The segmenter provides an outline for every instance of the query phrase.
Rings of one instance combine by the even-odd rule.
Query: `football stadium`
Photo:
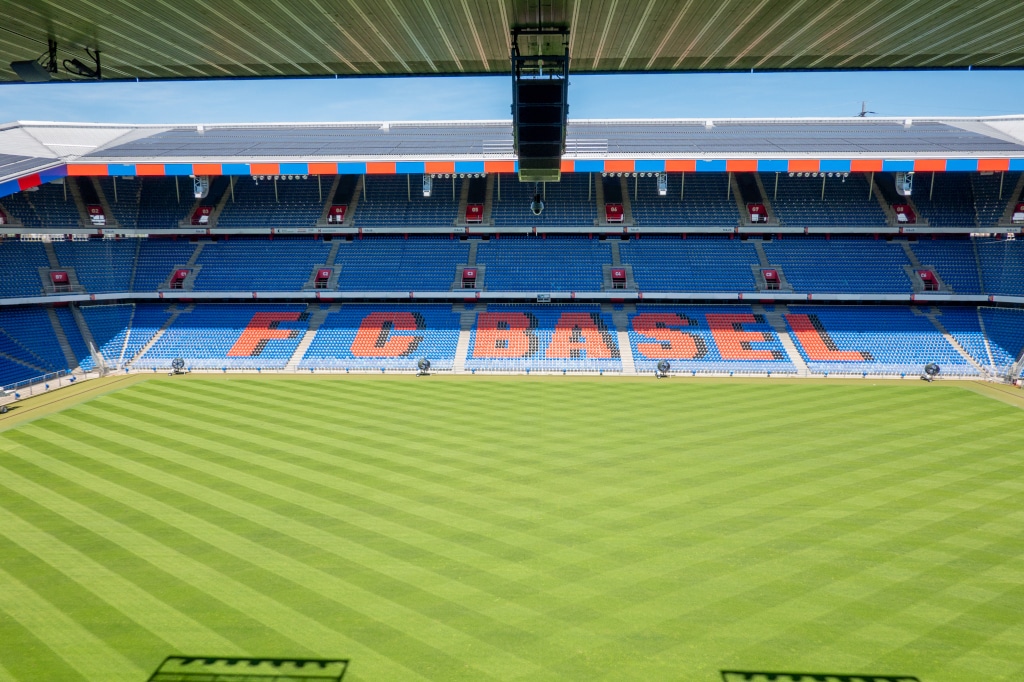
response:
[[[590,680],[984,682],[1024,677],[1024,115],[812,118],[571,118],[569,74],[904,69],[1024,69],[1024,32],[1015,1],[933,3],[551,0],[243,3],[0,0],[0,88],[19,82],[124,81],[479,75],[508,79],[511,118],[499,120],[219,123],[165,124],[10,121],[0,132],[0,681]]]

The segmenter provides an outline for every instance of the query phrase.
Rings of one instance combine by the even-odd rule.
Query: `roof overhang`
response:
[[[6,157],[11,171],[0,176],[0,196],[65,174],[94,176],[380,174],[510,173],[517,171],[510,121],[444,121],[438,122],[289,123],[269,124],[123,125],[23,122],[0,126],[0,174]],[[905,118],[596,120],[570,120],[562,172],[755,172],[984,171],[1024,170],[1024,116],[978,118]]]
[[[0,0],[4,31],[0,46],[0,82],[16,79],[7,63],[32,59],[46,50],[48,37],[57,41],[59,61],[76,57],[88,62],[85,48],[101,51],[104,79],[119,80],[424,75],[509,74],[509,40],[512,29],[536,26],[567,27],[574,72],[679,72],[861,69],[1024,68],[1024,25],[1019,20],[1019,0],[946,0],[942,2],[875,2],[771,0],[733,0],[620,2],[616,0],[470,0],[426,3],[418,0],[349,0],[345,2],[287,2],[231,3],[219,0],[177,0],[173,3],[144,0],[63,0],[59,3],[33,0]],[[61,71],[56,79],[72,78]]]

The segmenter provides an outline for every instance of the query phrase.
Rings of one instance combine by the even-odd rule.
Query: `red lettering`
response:
[[[279,329],[278,324],[283,321],[296,321],[301,317],[299,312],[262,312],[254,314],[246,328],[241,334],[227,354],[230,357],[251,357],[260,355],[268,341],[295,338],[301,334],[301,330],[295,329]]]
[[[772,341],[772,336],[767,332],[744,331],[742,325],[760,322],[751,314],[717,314],[707,313],[706,317],[720,354],[724,360],[776,360],[782,358],[781,351],[753,349],[750,344],[768,342]]]
[[[845,361],[856,362],[871,361],[872,357],[869,353],[862,351],[840,351],[834,341],[825,329],[816,315],[796,314],[789,314],[784,317],[810,361]]]
[[[634,316],[631,323],[634,331],[644,336],[655,339],[658,343],[637,343],[637,350],[647,358],[658,359],[698,359],[707,355],[707,346],[703,339],[696,334],[679,331],[679,327],[689,327],[696,326],[696,322],[683,315],[674,313],[645,313]]]
[[[598,316],[587,313],[563,313],[556,325],[551,342],[546,351],[546,358],[586,358],[590,359],[619,358],[619,353],[616,342]]]
[[[422,335],[393,335],[397,331],[417,331],[425,329],[425,324],[419,314],[407,312],[394,311],[392,312],[374,312],[363,319],[351,347],[351,353],[356,357],[402,357],[412,355],[423,340]]]
[[[517,358],[528,357],[536,353],[538,346],[537,338],[533,329],[537,327],[536,319],[531,315],[519,312],[511,312],[491,313],[485,312],[478,315],[476,334],[471,357],[480,358]]]

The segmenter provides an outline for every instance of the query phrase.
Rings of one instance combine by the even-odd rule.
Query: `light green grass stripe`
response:
[[[168,644],[168,652],[207,652],[216,651],[230,654],[237,651],[237,645],[209,630],[196,620],[183,614],[104,566],[21,518],[0,507],[0,533],[102,600]]]
[[[85,680],[109,680],[113,682],[137,682],[149,673],[143,671],[88,630],[70,618],[60,609],[26,586],[0,567],[0,611],[18,622],[81,674]]]
[[[133,448],[138,453],[145,452],[148,444],[161,442],[159,459],[189,468],[212,478],[211,485],[242,486],[262,496],[269,496],[357,526],[364,532],[394,538],[443,559],[473,565],[490,563],[494,556],[462,543],[453,542],[444,535],[431,534],[426,530],[431,516],[442,516],[446,526],[438,529],[450,535],[474,530],[483,541],[494,528],[474,523],[470,519],[445,512],[432,506],[393,498],[372,488],[353,484],[346,479],[330,478],[300,468],[280,464],[276,458],[254,454],[246,449],[214,444],[194,435],[183,436],[177,449],[166,447],[164,439],[175,439],[175,431],[151,427],[150,438],[144,439],[106,429],[102,425],[114,423],[144,427],[144,423],[113,415],[108,412],[76,419],[65,418],[62,431],[71,426],[106,442],[119,444],[123,448]],[[258,464],[267,464],[269,476],[277,473],[300,474],[303,482],[338,491],[338,499],[328,499],[308,488],[285,486],[280,479],[270,480],[251,472],[259,472]],[[365,512],[362,495],[376,498],[415,521],[421,515],[423,522],[415,525],[406,525]],[[202,456],[214,450],[218,451],[217,459],[234,458],[233,467],[209,461]],[[191,495],[196,493],[190,480],[178,480],[179,492]],[[44,437],[58,443],[64,436],[49,430]],[[373,563],[388,559],[386,554],[367,558]],[[159,476],[171,475],[168,469],[161,468]],[[197,429],[186,429],[193,435]],[[337,543],[340,538],[330,536]]]
[[[250,500],[263,498],[265,491],[256,487],[247,488],[258,495],[241,499],[209,486],[196,484],[193,479],[186,479],[172,473],[141,464],[129,458],[115,456],[108,450],[94,452],[90,446],[78,449],[80,454],[127,473],[227,512],[237,517],[300,540],[319,550],[362,565],[368,569],[410,585],[428,585],[435,596],[448,600],[471,598],[484,602],[490,596],[463,583],[413,564],[402,563],[395,565],[396,558],[380,552],[368,546],[323,530],[317,527],[270,510]],[[506,603],[489,605],[484,615],[501,623],[512,623],[537,614],[524,609],[518,609]],[[198,473],[212,467],[200,458],[180,453],[177,460]],[[310,507],[329,517],[350,512],[343,505],[325,506]],[[295,499],[294,504],[303,505],[301,490],[277,494],[280,500]],[[268,481],[252,476],[254,485],[270,485]],[[61,443],[62,436],[53,436],[50,442]],[[475,569],[477,565],[469,561],[465,567]],[[96,424],[91,422],[76,424],[85,427]],[[231,478],[223,477],[225,483],[233,482]],[[118,442],[126,440],[123,436]]]
[[[398,473],[409,474],[409,484],[422,485],[425,472],[433,471],[439,484],[450,494],[467,484],[484,487],[487,492],[494,488],[510,486],[508,475],[522,469],[513,451],[509,463],[503,463],[503,458],[478,454],[482,450],[499,449],[515,443],[493,443],[467,435],[451,438],[451,429],[413,419],[398,427],[375,423],[369,411],[363,420],[358,408],[352,408],[343,423],[332,423],[327,415],[318,415],[316,409],[324,410],[323,403],[302,404],[292,404],[285,410],[276,409],[270,399],[254,405],[251,392],[243,405],[232,404],[228,395],[221,401],[205,400],[200,396],[184,394],[167,396],[158,408],[174,410],[188,403],[188,408],[179,413],[184,419],[193,416],[192,404],[203,410],[199,419],[209,419],[212,428],[224,428],[234,436],[236,425],[243,433],[252,419],[272,420],[275,432],[266,439],[288,447],[294,444],[303,444],[311,447],[336,449],[343,445],[347,454],[373,456],[375,465],[393,461],[403,469]],[[474,467],[470,472],[457,467],[468,463]],[[382,408],[393,410],[396,406],[390,403]],[[456,456],[446,456],[447,451],[454,451]],[[215,414],[207,417],[207,410],[213,410]],[[510,507],[509,514],[515,514],[516,510]],[[534,473],[532,467],[525,473]]]
[[[285,449],[285,442],[270,450],[263,436],[225,427],[218,436],[228,443],[208,440],[206,429],[183,420],[180,428],[164,428],[125,413],[114,414],[97,406],[83,408],[89,418],[75,422],[84,429],[92,428],[99,435],[121,441],[123,434],[99,433],[91,420],[100,419],[148,430],[158,438],[178,441],[180,455],[188,445],[205,452],[214,452],[218,460],[235,460],[214,463],[192,460],[191,467],[202,466],[205,473],[252,487],[256,483],[263,486],[262,493],[296,502],[296,492],[315,499],[303,498],[303,503],[325,513],[340,514],[343,506],[346,520],[377,532],[398,534],[404,541],[460,561],[477,556],[485,558],[484,551],[451,544],[444,537],[424,532],[435,523],[439,530],[473,532],[511,546],[538,546],[538,539],[504,525],[487,522],[487,514],[467,515],[392,492],[388,486],[410,490],[417,488],[443,498],[459,492],[456,487],[427,483],[408,474],[395,473],[322,451]],[[460,493],[464,501],[476,499],[473,510],[482,512],[499,507],[505,522],[531,518],[535,513],[514,504],[485,496]],[[390,508],[404,516],[421,517],[423,524],[414,528],[399,525],[363,511],[366,501]],[[375,476],[380,487],[374,487],[352,476],[344,476],[312,468],[306,463],[326,466],[344,473]],[[133,414],[156,417],[161,410],[135,406]],[[339,494],[338,500],[326,500],[317,488],[333,490]],[[272,472],[285,475],[271,482],[261,479]],[[147,444],[134,441],[133,447],[143,448]],[[301,489],[303,483],[315,484],[312,488]],[[331,443],[327,441],[319,445],[327,449]],[[370,452],[388,456],[383,450]],[[473,482],[462,480],[466,486]]]
[[[1,466],[0,484],[35,500],[44,507],[69,518],[82,527],[116,544],[150,562],[177,578],[216,599],[222,599],[241,609],[279,635],[294,655],[317,654],[325,656],[338,656],[341,649],[348,655],[360,657],[394,678],[409,679],[417,677],[411,670],[397,666],[392,659],[382,656],[373,650],[264,594],[122,523],[95,511],[86,505],[53,492]],[[59,465],[36,452],[27,455],[39,463]],[[74,476],[89,476],[78,470],[63,465],[54,467]],[[22,448],[16,448],[12,454],[18,455]]]
[[[535,666],[473,636],[444,625],[396,602],[390,602],[323,571],[271,550],[166,504],[57,461],[33,451],[31,458],[35,464],[112,499],[116,499],[144,513],[214,545],[244,561],[253,561],[263,569],[299,585],[316,585],[324,598],[360,612],[372,619],[378,620],[439,651],[485,650],[489,664],[498,666],[497,670],[478,669],[480,675],[495,675],[498,680],[510,671],[527,671]],[[301,535],[316,532],[313,528],[291,525],[284,519],[256,506],[237,504],[244,509],[240,515],[255,514],[253,520],[260,522],[269,517],[268,527],[278,526]],[[96,448],[79,444],[79,452],[85,456]],[[504,609],[497,616],[511,614]],[[219,499],[220,507],[226,502]]]

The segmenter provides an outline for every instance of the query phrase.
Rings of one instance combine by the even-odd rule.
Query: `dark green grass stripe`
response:
[[[101,467],[86,467],[90,471],[107,480],[116,481],[127,489],[143,492],[152,497],[165,497],[170,504],[189,510],[190,514],[210,518],[204,505],[197,505],[195,500],[208,499],[214,505],[212,521],[243,536],[257,536],[264,547],[276,539],[282,547],[281,551],[292,557],[303,554],[303,545],[309,543],[308,555],[315,561],[326,552],[338,554],[327,569],[351,582],[354,576],[358,582],[376,586],[385,594],[392,592],[410,596],[419,590],[409,583],[389,585],[385,576],[373,571],[372,566],[387,565],[387,557],[358,558],[367,553],[363,548],[337,536],[331,536],[312,525],[299,524],[273,514],[260,513],[260,508],[250,503],[239,504],[212,491],[202,490],[188,483],[174,485],[191,499],[175,500],[166,488],[157,489],[170,482],[159,478],[150,480],[146,468],[111,462],[128,471],[134,471],[145,478],[128,480],[118,471],[113,472]],[[462,608],[465,620],[476,619],[469,623],[469,630],[513,628],[513,623],[531,615],[504,603],[491,604],[479,599],[477,609],[482,605],[490,621],[480,620],[473,612],[453,602],[448,604],[449,611],[457,612]],[[441,575],[425,573],[415,566],[406,566],[391,572],[396,575],[413,576],[429,584],[436,584],[437,597],[430,598],[435,602],[438,598],[453,600],[466,592],[465,572],[477,568],[466,564],[464,569],[448,565],[441,567],[450,577],[447,583],[439,582]],[[420,552],[410,555],[407,551],[399,560],[415,560],[416,564],[430,564]],[[528,633],[509,630],[509,642],[528,637]],[[244,521],[242,530],[235,530],[231,522],[240,519]],[[281,536],[275,538],[266,530],[280,527]],[[245,517],[258,518],[259,525],[245,521]],[[349,556],[362,563],[350,564],[345,558]],[[229,520],[222,510],[235,510]],[[328,517],[320,517],[321,526]]]
[[[232,643],[134,583],[82,552],[58,540],[56,536],[31,523],[9,511],[7,507],[17,507],[23,514],[32,508],[35,519],[46,518],[49,526],[63,518],[49,513],[13,491],[6,490],[0,509],[0,542],[6,543],[11,552],[2,552],[8,565],[13,567],[17,553],[25,565],[19,567],[18,573],[26,583],[51,595],[58,592],[56,586],[62,581],[74,582],[61,588],[69,594],[60,601],[74,605],[67,613],[75,618],[79,612],[90,621],[112,623],[120,619],[133,621],[153,637],[152,646],[167,650],[192,651],[209,649],[240,655],[246,653]],[[136,664],[146,668],[153,661],[135,660]],[[130,649],[123,654],[130,659],[133,653]],[[28,566],[32,561],[41,564],[33,568]],[[100,556],[108,558],[105,550]],[[167,642],[161,637],[172,637]],[[122,630],[135,629],[122,626]]]
[[[260,440],[254,436],[250,440],[259,453],[229,448],[218,448],[213,452],[203,451],[204,456],[214,456],[219,463],[248,471],[259,471],[265,465],[272,469],[259,472],[267,478],[275,478],[300,490],[337,502],[339,493],[349,496],[355,495],[361,508],[374,513],[386,512],[386,516],[426,529],[432,523],[459,527],[463,533],[478,528],[485,547],[488,542],[508,543],[514,539],[508,528],[510,514],[498,519],[500,523],[487,523],[487,508],[482,504],[453,511],[451,483],[437,489],[433,497],[423,497],[422,490],[430,485],[409,475],[400,476],[385,472],[377,476],[379,470],[372,466],[356,464],[331,452],[324,445],[319,452],[304,448],[298,452],[258,445]],[[202,430],[190,425],[188,434],[212,443],[213,438],[226,438],[224,433]],[[506,503],[505,508],[516,511],[511,522],[516,522],[525,515],[522,509]],[[420,499],[412,499],[418,484],[421,490]],[[494,502],[480,494],[481,502]],[[498,552],[516,551],[510,546]]]
[[[66,614],[64,604],[58,607],[6,571],[0,568],[0,612],[4,612],[32,635],[32,637],[56,653],[86,680],[106,679],[114,681],[134,682],[144,675],[144,671],[133,664]]]
[[[317,544],[310,549],[315,553],[332,552],[357,559],[360,553],[367,555],[360,561],[370,566],[405,557],[412,553],[427,565],[451,561],[441,557],[426,555],[420,548],[410,547],[392,557],[377,552],[368,546],[354,545],[346,536],[366,536],[361,528],[344,525],[343,519],[317,512],[300,519],[280,514],[284,508],[305,509],[288,502],[288,494],[284,495],[272,514],[253,502],[254,494],[263,495],[264,491],[236,485],[226,478],[207,481],[210,485],[201,487],[195,484],[207,478],[200,470],[174,466],[171,470],[156,470],[134,464],[131,460],[108,458],[106,462],[98,462],[92,466],[80,461],[79,466],[105,479],[118,482],[126,488],[143,492],[155,499],[169,497],[170,504],[188,509],[193,515],[203,511],[223,519],[223,511],[231,512],[231,519],[256,519],[267,527],[283,527],[281,539],[285,544],[305,541]],[[460,577],[467,570],[474,569],[471,564],[444,566],[446,572],[453,568]],[[203,467],[209,466],[203,459],[185,457],[184,461]],[[237,487],[239,491],[230,496],[224,494],[226,488]],[[341,525],[340,531],[329,532],[324,526]],[[423,576],[436,580],[443,577],[437,573]],[[452,583],[451,587],[464,590],[462,583]],[[323,511],[337,512],[338,508],[324,507]],[[201,501],[204,505],[197,508],[196,501]],[[151,465],[156,462],[151,458],[147,461]],[[506,619],[512,614],[501,614]]]
[[[326,518],[344,519],[346,532],[376,533],[384,544],[392,537],[420,537],[420,541],[408,548],[420,552],[445,552],[434,559],[458,562],[472,558],[480,550],[467,550],[461,543],[452,544],[448,537],[456,534],[484,548],[492,543],[498,554],[508,556],[513,548],[498,541],[488,542],[486,535],[469,533],[467,527],[430,525],[430,520],[424,516],[415,514],[419,507],[408,510],[400,509],[401,500],[390,507],[373,509],[364,498],[339,497],[339,493],[352,486],[338,480],[337,489],[324,486],[333,480],[312,477],[293,481],[293,487],[283,487],[280,471],[260,472],[257,461],[261,456],[225,448],[206,450],[188,446],[188,452],[179,452],[174,463],[161,458],[149,460],[151,464],[167,472],[185,476],[227,492],[239,499],[252,499],[254,495],[270,495],[278,500],[278,507],[307,518],[312,524]],[[112,451],[115,443],[128,447],[142,448],[146,442],[163,445],[166,452],[173,444],[173,433],[156,437],[154,432],[132,433],[120,419],[116,422],[95,415],[75,422],[67,421],[60,428],[65,432],[72,424],[83,429],[77,434],[86,438],[98,438],[118,430],[118,434],[103,446]],[[381,522],[386,516],[393,525],[388,533]],[[226,460],[233,468],[226,468],[218,462]],[[129,436],[137,439],[129,445]],[[476,526],[467,521],[463,526]],[[436,534],[424,537],[428,531]],[[171,443],[162,441],[170,437]]]
[[[193,515],[179,519],[174,508],[84,473],[78,473],[79,480],[107,497],[129,501],[137,516],[146,516],[142,532],[159,525],[164,527],[162,535],[187,534],[191,539],[179,543],[192,542],[192,556],[225,575],[232,567],[247,563],[248,567],[239,573],[242,579],[266,586],[273,593],[289,595],[293,607],[319,620],[333,623],[339,628],[344,620],[357,619],[360,611],[367,615],[374,607],[385,613],[397,611],[402,625],[406,627],[415,623],[416,614],[405,608],[375,603],[373,595],[368,595],[316,568],[307,566],[289,557],[274,553],[259,545],[227,532],[218,526],[203,522]],[[470,635],[450,630],[434,634],[435,630],[419,627],[416,636],[408,636],[408,630],[394,629],[389,639],[404,634],[405,640],[402,649],[410,655],[423,655],[422,648],[430,640],[435,640],[435,646],[445,646],[442,641],[459,646],[487,647],[485,643],[465,641]],[[497,648],[490,656],[503,669],[527,669],[531,666],[526,662],[505,656]],[[312,584],[320,585],[320,593],[314,593],[304,586]],[[431,658],[443,658],[442,650],[435,650]],[[478,669],[474,674],[478,679],[487,674]],[[377,627],[388,627],[378,620]],[[330,602],[328,612],[322,609]],[[38,451],[35,458],[42,463]],[[456,665],[454,658],[448,665]],[[417,644],[422,638],[424,645]],[[127,512],[118,517],[129,516]]]
[[[284,604],[280,600],[287,592],[274,593],[269,583],[260,583],[254,574],[241,569],[246,564],[231,557],[219,566],[217,560],[225,553],[200,538],[103,495],[98,494],[67,479],[56,478],[43,472],[36,472],[43,484],[34,483],[8,469],[4,474],[4,485],[33,498],[49,509],[72,517],[84,528],[150,561],[159,561],[160,567],[208,595],[211,609],[220,598],[257,620],[260,629],[277,632],[270,651],[263,655],[336,655],[338,647],[348,649],[397,676],[409,676],[410,670],[395,666],[394,656],[382,657],[338,631],[321,624],[321,619],[302,610],[315,611],[325,603],[320,597],[304,603]],[[75,501],[57,493],[58,489],[74,496]],[[34,452],[38,460],[47,459]]]
[[[51,679],[69,682],[92,682],[82,677],[78,669],[64,659],[55,649],[48,646],[46,637],[40,638],[16,619],[22,614],[7,611],[0,606],[0,648],[2,658],[0,680],[19,682],[35,682],[42,679]],[[60,643],[50,640],[57,647],[61,647]],[[19,604],[19,610],[24,608],[25,604]]]
[[[856,669],[914,673],[931,682],[1009,680],[1020,668],[1022,561],[1016,511],[1022,507],[1024,438],[1014,411],[956,387],[901,384],[837,386],[815,381],[798,385],[661,382],[377,381],[155,380],[9,432],[33,449],[19,448],[12,469],[45,487],[37,496],[27,479],[14,479],[19,493],[43,500],[44,513],[17,496],[10,509],[58,538],[86,526],[69,545],[120,564],[126,536],[140,557],[151,557],[157,539],[178,563],[209,562],[233,593],[248,589],[271,597],[290,627],[315,614],[311,594],[333,609],[341,593],[361,594],[402,623],[402,635],[364,623],[362,609],[341,619],[358,630],[340,640],[369,678],[407,677],[412,667],[435,679],[471,678],[475,669],[501,678],[574,679],[620,674],[645,679],[713,679],[721,666],[759,669]],[[473,634],[431,649],[415,643],[426,629]],[[104,515],[102,545],[91,539],[92,509]],[[49,521],[53,490],[65,498],[60,524]],[[339,619],[332,612],[314,620],[336,630]]]

